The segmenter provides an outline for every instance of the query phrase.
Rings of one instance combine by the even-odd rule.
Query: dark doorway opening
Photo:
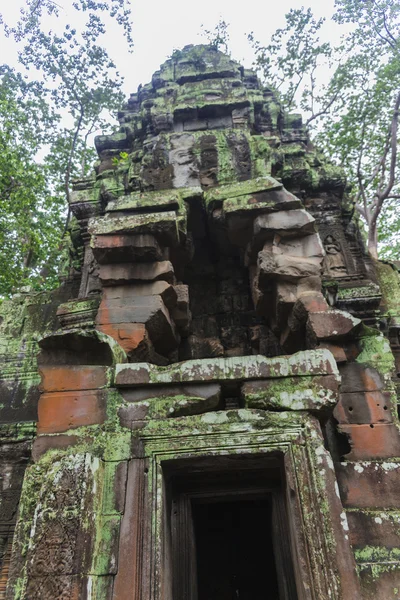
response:
[[[165,589],[171,589],[171,600],[297,600],[295,573],[292,557],[291,528],[286,502],[286,490],[285,473],[280,454],[271,454],[265,456],[249,455],[210,457],[176,460],[164,464],[164,472],[167,495],[165,530]]]
[[[268,589],[268,600],[279,600],[279,594],[273,545],[272,520],[272,506],[270,497],[224,502],[194,502],[192,508],[196,544],[197,566],[198,600],[265,600]]]

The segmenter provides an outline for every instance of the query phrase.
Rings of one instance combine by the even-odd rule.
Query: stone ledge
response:
[[[337,366],[332,354],[326,350],[311,350],[299,352],[291,356],[285,356],[273,358],[267,358],[261,355],[226,358],[203,359],[191,360],[164,367],[160,367],[148,363],[124,364],[116,365],[116,374],[115,383],[117,387],[133,387],[151,384],[162,385],[167,383],[223,381],[232,380],[241,381],[270,378],[280,378],[294,376],[338,375]]]

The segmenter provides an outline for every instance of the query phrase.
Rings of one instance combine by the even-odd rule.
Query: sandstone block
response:
[[[296,237],[303,236],[315,233],[316,229],[315,219],[304,209],[294,209],[296,210],[281,211],[260,215],[255,219],[253,227],[254,244],[261,247],[265,242],[276,234],[280,235],[282,238],[287,237]]]
[[[231,184],[223,185],[209,189],[204,194],[205,202],[208,209],[210,211],[217,207],[221,207],[223,200],[230,198],[230,199],[243,196],[250,194],[251,195],[257,192],[263,192],[273,190],[282,190],[283,185],[275,179],[271,177],[260,177]]]
[[[64,432],[77,427],[104,423],[106,416],[106,397],[104,392],[83,391],[65,392],[45,393],[41,395],[38,406],[38,433],[55,433]]]
[[[337,374],[337,366],[331,354],[321,350],[309,350],[311,351],[299,352],[289,357],[284,356],[273,358],[267,358],[261,355],[226,358],[217,358],[185,361],[181,363],[170,365],[167,369],[159,370],[156,366],[143,363],[126,365],[122,364],[116,367],[116,387],[133,387],[151,384],[190,382],[194,383],[218,381],[262,379],[272,377],[305,376]]]
[[[114,201],[107,204],[107,212],[131,211],[140,212],[149,212],[150,209],[161,210],[177,210],[183,207],[182,196],[179,190],[156,190],[158,191],[140,192],[136,192],[122,196]]]
[[[348,437],[351,448],[351,452],[346,455],[347,459],[353,461],[365,460],[366,461],[378,459],[385,459],[400,456],[400,442],[399,431],[395,424],[391,423],[379,423],[377,424],[341,424],[337,427],[341,433],[345,433]]]
[[[294,238],[282,237],[279,234],[275,235],[273,241],[261,242],[260,238],[254,237],[250,240],[246,250],[246,264],[250,264],[255,262],[257,258],[257,253],[262,249],[269,249],[275,253],[280,254],[297,257],[308,258],[318,258],[321,265],[325,254],[321,240],[318,234],[312,234]]]
[[[93,218],[89,220],[88,231],[92,236],[101,236],[113,234],[150,234],[154,236],[161,245],[170,246],[176,246],[179,242],[179,238],[177,216],[174,211],[167,211],[167,212],[139,214],[128,214],[121,216],[107,215],[104,217]]]
[[[340,367],[340,372],[342,379],[341,392],[351,392],[349,393],[368,391],[378,391],[384,389],[384,383],[381,376],[375,368],[358,363],[352,362]]]
[[[172,317],[181,335],[187,336],[189,332],[189,327],[191,320],[191,315],[189,307],[189,286],[181,284],[173,287],[177,295],[177,302],[171,314]]]
[[[347,362],[347,356],[345,351],[343,347],[339,345],[336,345],[332,343],[324,341],[325,342],[320,343],[318,347],[320,348],[324,348],[331,352],[333,355],[337,363],[343,363]]]
[[[120,323],[116,324],[106,324],[97,326],[99,330],[114,338],[125,351],[131,360],[139,361],[144,361],[159,365],[165,365],[169,361],[163,356],[156,352],[150,339],[149,334],[144,324],[132,323]]]
[[[164,386],[152,386],[136,390],[128,390],[121,392],[124,398],[130,405],[120,409],[119,415],[122,426],[131,426],[132,421],[140,421],[148,419],[170,418],[194,414],[201,414],[218,408],[221,398],[221,387],[216,384],[202,384],[204,385]]]
[[[145,324],[151,340],[153,342],[155,349],[163,354],[167,354],[177,346],[178,341],[173,323],[171,321],[170,316],[160,296],[152,295],[154,296],[132,296],[122,307],[110,306],[107,305],[108,301],[104,299],[101,304],[97,315],[96,322],[99,325],[128,323]],[[112,305],[119,300],[112,300]]]
[[[375,547],[380,546],[384,540],[385,548],[397,548],[399,543],[398,534],[400,526],[400,514],[396,511],[383,511],[378,509],[374,511],[359,509],[355,509],[347,512],[347,516],[349,525],[349,533],[351,545],[355,548],[365,548],[366,546]]]
[[[45,392],[62,391],[83,390],[98,389],[108,387],[112,381],[112,370],[106,367],[98,366],[42,366],[39,371],[42,379],[40,389]]]
[[[363,424],[388,423],[392,421],[391,402],[390,392],[375,391],[371,392],[360,392],[344,393],[340,394],[340,399],[334,411],[334,418],[341,424]]]
[[[41,456],[51,449],[59,450],[58,449],[63,450],[68,447],[73,446],[82,440],[82,438],[75,435],[70,435],[60,434],[56,435],[50,434],[47,435],[43,434],[37,436],[33,442],[32,451],[32,458],[34,462],[37,462]]]
[[[309,313],[307,324],[307,330],[308,336],[311,341],[323,339],[334,339],[346,336],[354,332],[360,326],[361,321],[346,312],[334,309]]]
[[[146,345],[147,335],[146,329],[144,324],[136,323],[116,323],[118,324],[105,323],[97,326],[98,329],[104,333],[114,338],[123,348],[128,355],[129,355],[141,345]]]
[[[131,285],[115,286],[104,288],[102,298],[107,301],[107,306],[120,306],[130,302],[133,296],[141,297],[142,296],[160,295],[168,309],[171,309],[175,307],[177,302],[177,294],[174,286],[167,282],[162,280],[153,282],[132,284]]]
[[[258,286],[261,291],[266,286],[271,278],[295,282],[302,278],[312,276],[319,276],[320,270],[320,264],[313,259],[305,259],[297,257],[290,257],[283,255],[277,255],[264,251],[260,251],[258,257]]]
[[[149,282],[162,280],[172,284],[175,279],[174,270],[170,261],[162,261],[153,263],[139,263],[129,264],[121,263],[113,265],[100,265],[99,276],[101,281],[104,286],[121,285],[126,283],[141,282]]]
[[[306,323],[309,313],[318,312],[323,312],[329,310],[329,307],[324,297],[321,292],[308,292],[302,294],[297,300],[294,305],[290,316],[288,322],[289,327],[294,331],[298,330]],[[296,290],[297,292],[297,285]]]
[[[400,499],[398,491],[400,484],[400,463],[387,461],[383,462],[369,461],[364,462],[349,462],[339,463],[336,467],[336,472],[342,500],[344,506],[350,508],[383,509],[400,509]]]
[[[242,385],[241,393],[245,406],[250,408],[267,410],[320,411],[326,410],[336,404],[338,395],[339,380],[336,376],[330,375],[331,376],[275,379],[247,382]]]
[[[159,261],[163,259],[163,252],[159,244],[154,236],[147,234],[141,235],[115,235],[93,236],[91,240],[91,245],[93,249],[93,255],[99,264],[121,263],[138,261],[139,262],[146,262]]]

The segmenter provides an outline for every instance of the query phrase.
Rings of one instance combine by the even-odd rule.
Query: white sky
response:
[[[175,48],[181,48],[187,44],[205,43],[205,39],[200,36],[202,23],[205,29],[212,30],[221,17],[229,24],[231,56],[250,68],[253,57],[246,35],[252,31],[261,43],[267,44],[271,35],[276,29],[284,25],[284,15],[292,8],[311,7],[316,17],[324,16],[329,17],[334,9],[334,0],[281,0],[277,1],[265,0],[248,0],[240,2],[233,0],[204,0],[190,3],[184,0],[131,0],[133,17],[133,36],[135,47],[132,55],[126,51],[126,43],[120,31],[108,26],[106,44],[120,71],[125,77],[124,91],[127,95],[135,91],[140,83],[144,84],[150,81],[152,73],[165,61]],[[8,23],[18,18],[19,9],[25,0],[15,0],[11,2],[0,0],[0,11]],[[11,41],[3,38],[0,47],[0,63],[5,62],[17,66],[15,46]],[[67,10],[71,0],[56,0],[62,8],[60,16],[71,23],[71,16],[77,14],[73,9]],[[326,33],[330,39],[337,36],[330,23]]]

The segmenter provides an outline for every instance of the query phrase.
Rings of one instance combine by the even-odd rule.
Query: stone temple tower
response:
[[[400,598],[400,447],[397,396],[400,314],[400,280],[395,265],[371,261],[366,255],[352,207],[347,198],[345,176],[312,145],[299,115],[284,113],[272,89],[263,88],[255,75],[210,46],[189,46],[173,54],[119,112],[119,132],[95,139],[99,158],[91,179],[76,182],[71,201],[70,241],[59,290],[35,294],[22,291],[1,307],[0,368],[0,600],[392,600]]]

